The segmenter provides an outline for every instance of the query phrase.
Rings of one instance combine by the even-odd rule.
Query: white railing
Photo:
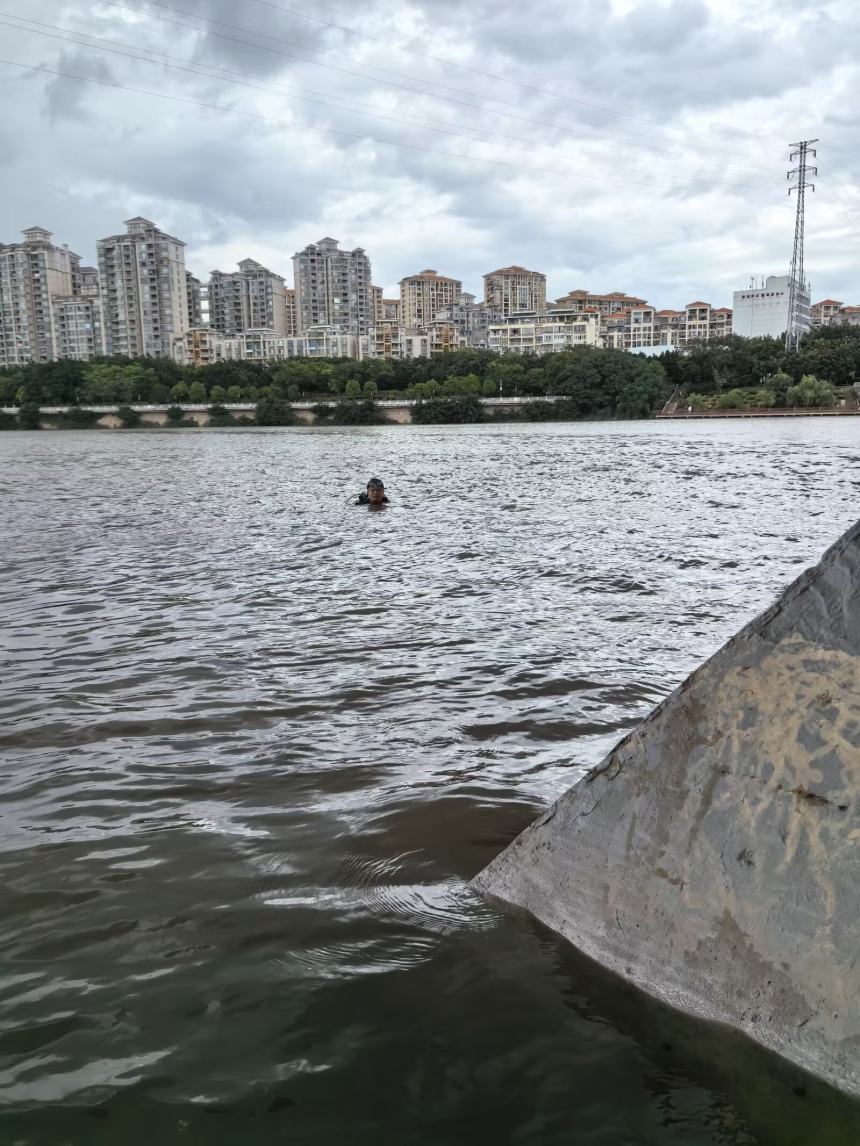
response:
[[[241,412],[255,412],[257,403],[210,403],[177,403],[153,404],[127,403],[130,409],[139,413],[163,413],[176,405],[184,412],[206,412],[215,404],[228,411]],[[119,413],[120,405],[103,405],[87,404],[76,406],[40,406],[39,412],[46,415],[67,413],[73,410],[81,410],[102,415]],[[480,397],[479,401],[484,405],[493,406],[517,405],[529,402],[556,402],[560,396],[504,397]],[[336,407],[343,398],[312,401],[297,401],[287,403],[292,409],[310,409],[318,406]],[[378,406],[390,408],[409,408],[419,403],[419,399],[374,399]],[[8,414],[19,414],[19,406],[0,406],[0,412]],[[437,397],[454,397],[463,395],[440,395]],[[358,396],[359,401],[367,396]]]

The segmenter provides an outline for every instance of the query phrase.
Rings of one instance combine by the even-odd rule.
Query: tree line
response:
[[[176,404],[196,403],[220,406],[226,403],[340,400],[353,403],[387,398],[436,399],[456,397],[565,396],[578,417],[648,417],[668,392],[666,371],[658,362],[620,352],[584,348],[543,356],[500,355],[470,348],[434,358],[400,362],[299,359],[268,363],[225,362],[194,369],[164,359],[102,359],[86,363],[71,360],[0,370],[0,406]]]
[[[427,402],[462,397],[563,397],[572,416],[580,418],[649,417],[673,391],[694,406],[826,404],[835,388],[849,387],[860,379],[860,328],[832,327],[810,334],[797,354],[787,354],[780,340],[731,337],[650,358],[624,352],[584,347],[543,356],[506,354],[468,348],[432,358],[402,361],[297,359],[266,363],[226,362],[195,368],[160,359],[105,358],[86,363],[68,360],[0,369],[0,406],[173,404],[196,403],[220,407],[226,403],[251,403],[282,404],[302,399],[313,401],[339,399],[354,406],[384,398],[422,399]]]

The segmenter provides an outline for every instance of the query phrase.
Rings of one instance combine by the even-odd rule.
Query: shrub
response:
[[[18,420],[15,415],[0,411],[0,431],[16,429],[18,428]]]
[[[230,413],[221,405],[215,404],[208,408],[209,425],[213,427],[224,427],[236,425]]]
[[[124,428],[133,428],[140,425],[140,414],[127,405],[121,405],[118,409],[117,414],[121,421]]]
[[[20,406],[18,417],[18,424],[21,429],[28,430],[37,430],[41,428],[41,419],[39,407],[36,403],[25,403]]]
[[[184,413],[180,406],[176,405],[172,405],[166,410],[167,425],[176,426],[183,424],[184,418]]]
[[[346,399],[338,402],[332,412],[332,422],[337,425],[364,425],[385,423],[386,419],[381,414],[373,400],[367,399],[359,401]]]
[[[66,413],[59,416],[58,422],[59,428],[78,429],[90,428],[96,425],[100,417],[99,413],[95,411],[87,410],[76,407],[70,407]]]
[[[295,424],[295,417],[288,402],[281,398],[272,395],[268,395],[261,398],[257,405],[256,416],[256,424],[260,426],[289,426]]]
[[[479,399],[473,395],[436,398],[419,401],[412,411],[413,422],[420,424],[449,424],[476,423],[484,421],[484,409]]]

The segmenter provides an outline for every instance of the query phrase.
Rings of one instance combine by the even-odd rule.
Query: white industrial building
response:
[[[745,338],[755,338],[769,336],[778,338],[785,334],[789,324],[790,277],[786,276],[768,276],[763,286],[734,292],[732,333]],[[807,287],[799,292],[797,303],[803,329],[808,330],[810,326],[810,296]]]

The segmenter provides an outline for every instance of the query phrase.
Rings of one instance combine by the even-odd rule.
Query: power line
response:
[[[366,81],[370,80],[426,97],[437,99],[531,124],[556,129],[565,125],[578,134],[597,139],[605,143],[622,143],[626,146],[678,156],[679,151],[634,141],[612,139],[601,133],[587,130],[573,121],[565,120],[553,122],[519,114],[519,105],[489,97],[483,97],[472,92],[439,84],[434,81],[418,80],[446,90],[515,108],[516,112],[495,112],[483,104],[424,91],[408,84],[366,75],[360,72],[300,56],[262,44],[237,39],[231,36],[132,7],[114,0],[98,0],[107,6],[130,12],[137,16],[143,15],[197,32],[206,31],[208,35],[323,68]],[[265,40],[295,48],[312,55],[321,55],[355,65],[353,60],[263,32],[259,32],[162,3],[158,0],[144,0],[149,6],[191,17],[202,22],[240,32]],[[359,64],[359,66],[403,79],[416,79],[402,73],[372,65]],[[735,164],[740,169],[771,174],[768,168],[743,164]],[[621,132],[617,129],[609,128],[605,130],[641,138],[634,133]],[[718,149],[699,147],[703,151],[713,151]],[[727,153],[735,155],[735,151]]]
[[[0,58],[0,62],[27,70],[131,92],[177,103],[259,120],[289,128],[304,128],[366,142],[370,142],[444,157],[483,163],[520,171],[545,173],[570,178],[571,172],[524,165],[485,157],[445,151],[405,142],[382,139],[365,134],[305,123],[297,120],[284,120],[262,114],[153,91],[90,76],[83,76],[39,65],[24,64],[19,61]],[[592,182],[606,182],[654,188],[652,183],[636,182],[628,180],[608,179],[588,175],[577,177]]]
[[[410,47],[362,32],[355,28],[334,23],[267,0],[252,0],[262,6],[326,27],[351,34],[365,40],[422,58],[442,65],[459,69],[483,78],[489,79],[543,95],[549,95],[580,106],[700,138],[709,138],[709,134],[675,127],[647,117],[621,111],[609,106],[588,101],[546,87],[524,82],[481,70],[448,58],[429,54]],[[730,153],[729,148],[722,148],[723,153]]]
[[[0,19],[0,25],[68,43],[72,43],[147,63],[170,68],[209,79],[220,78],[191,66],[185,61],[164,52],[136,47],[87,33],[60,34],[66,29],[27,18],[14,16],[17,24]],[[292,98],[335,110],[357,110],[357,114],[409,127],[417,126],[436,133],[480,143],[487,141],[444,127],[382,114],[354,101],[328,96],[324,93],[311,91],[310,95],[293,95]],[[556,151],[563,155],[576,157],[580,155],[623,171],[631,171],[630,166],[590,152],[579,153],[570,149],[477,128],[466,127],[471,132],[503,140],[507,145],[529,153],[542,149]],[[278,95],[290,92],[308,92],[292,85],[268,86],[248,81],[242,74],[219,66],[203,63],[204,67],[236,78],[231,82],[256,90]],[[765,183],[755,184],[721,183],[705,178],[681,175],[685,185],[702,184],[752,190],[767,188]],[[640,173],[650,175],[655,170],[659,172],[666,169],[651,167]],[[327,102],[331,98],[338,99],[344,108]],[[20,27],[22,22],[38,26],[34,28]],[[161,59],[147,59],[141,52]],[[100,42],[92,45],[85,40],[95,40]],[[0,17],[10,15],[0,10]],[[174,61],[166,64],[162,60]],[[70,35],[79,37],[71,40]],[[41,29],[55,29],[54,32]]]

